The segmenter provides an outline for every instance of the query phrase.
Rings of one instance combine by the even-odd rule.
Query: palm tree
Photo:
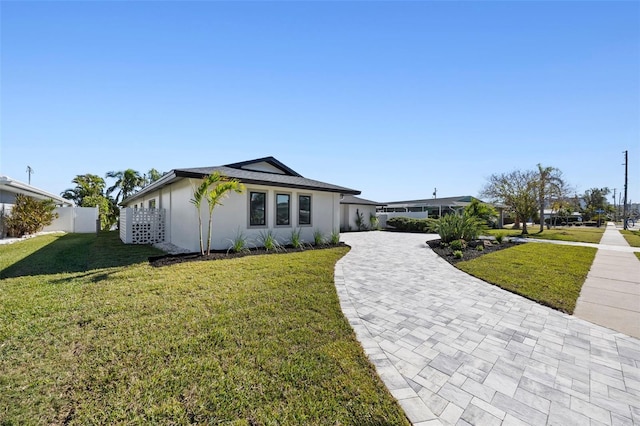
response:
[[[106,173],[106,178],[116,178],[116,183],[107,189],[107,195],[109,195],[116,190],[119,190],[115,198],[116,204],[135,192],[135,190],[144,186],[144,179],[139,172],[132,169],[126,169],[128,170],[115,172],[111,171]]]
[[[553,193],[558,194],[558,196],[565,184],[561,176],[562,174],[560,170],[554,167],[544,167],[540,164],[537,164],[538,170],[538,196],[540,220],[540,226],[539,233],[543,232],[544,228],[544,210],[546,198]]]
[[[190,201],[196,208],[198,212],[199,232],[200,254],[204,255],[203,239],[202,234],[202,227],[201,208],[202,202],[205,198],[209,185],[207,178],[196,188],[194,188],[194,196]]]
[[[201,255],[204,255],[202,228],[201,208],[203,200],[207,199],[209,214],[209,218],[207,236],[207,247],[206,254],[210,255],[212,223],[212,217],[214,209],[218,205],[222,205],[221,200],[227,196],[230,191],[234,191],[240,193],[244,191],[244,185],[235,179],[230,179],[218,172],[216,172],[205,177],[203,181],[198,187],[194,189],[194,193],[193,197],[190,201],[196,208],[198,212],[200,249]],[[208,189],[213,186],[212,190]]]
[[[207,197],[209,212],[209,217],[207,239],[207,255],[210,254],[212,222],[212,217],[215,206],[222,205],[221,200],[229,195],[229,191],[233,191],[237,193],[241,193],[245,190],[244,185],[235,179],[229,179],[217,172],[207,177],[206,181],[210,184],[208,186],[215,185],[213,189],[207,193]]]

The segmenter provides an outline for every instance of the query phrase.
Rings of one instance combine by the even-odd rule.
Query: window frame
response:
[[[268,191],[264,190],[250,190],[246,192],[248,197],[247,210],[248,213],[247,218],[247,224],[248,228],[268,228]],[[252,224],[252,218],[251,214],[252,210],[252,194],[262,194],[264,197],[263,201],[264,205],[264,213],[263,224]]]
[[[303,227],[311,227],[313,223],[312,219],[313,203],[311,194],[298,194],[297,217],[297,222],[298,226]],[[308,223],[302,223],[301,218],[301,211],[302,213],[301,204],[301,197],[305,197],[309,199],[309,216]]]
[[[289,192],[275,192],[274,215],[274,227],[283,228],[292,227],[292,194]],[[284,196],[288,197],[288,224],[278,224],[279,217],[278,212],[278,200],[279,196]]]

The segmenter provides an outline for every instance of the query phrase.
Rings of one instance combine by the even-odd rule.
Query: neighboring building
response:
[[[362,215],[363,222],[366,228],[371,228],[371,216],[376,217],[376,212],[377,208],[383,208],[384,204],[379,203],[350,195],[345,195],[340,201],[340,227],[341,231],[354,231],[359,230],[356,221],[357,215]]]
[[[455,197],[437,198],[389,202],[385,206],[377,208],[381,223],[386,223],[386,220],[393,217],[410,217],[415,218],[440,217],[447,214],[461,212],[475,199],[481,202],[484,202],[472,196],[459,196]],[[502,227],[504,220],[504,212],[505,206],[488,203],[498,210],[498,226]]]
[[[126,209],[121,212],[120,232],[122,240],[127,243],[143,243],[163,241],[194,252],[199,250],[199,231],[197,210],[191,202],[194,190],[206,176],[218,172],[228,177],[237,179],[245,185],[246,190],[243,194],[232,193],[215,208],[213,215],[212,249],[227,249],[238,234],[242,234],[255,245],[266,231],[274,233],[280,243],[287,243],[294,229],[300,229],[303,241],[312,242],[314,232],[318,231],[327,237],[333,232],[340,232],[340,200],[343,195],[360,195],[360,191],[305,178],[272,156],[243,162],[214,167],[175,169],[120,203]],[[202,207],[201,217],[205,231],[209,220],[206,200]],[[145,221],[149,223],[140,223],[135,221]]]
[[[9,215],[15,203],[17,194],[21,194],[38,200],[51,199],[59,206],[73,206],[73,203],[68,200],[62,198],[25,183],[12,179],[6,176],[0,176],[0,238],[5,238],[7,231],[4,225],[4,216]]]

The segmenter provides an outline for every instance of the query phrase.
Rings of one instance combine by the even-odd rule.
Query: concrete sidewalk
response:
[[[616,228],[614,224],[609,223],[601,240],[595,258],[576,304],[575,316],[640,339],[640,261],[629,248],[628,244],[622,235]]]

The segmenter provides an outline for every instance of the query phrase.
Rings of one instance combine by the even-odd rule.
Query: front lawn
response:
[[[573,226],[548,229],[545,228],[541,234],[539,231],[539,226],[534,227],[528,227],[529,234],[525,235],[521,235],[522,230],[504,229],[490,229],[483,231],[483,235],[494,236],[500,235],[508,237],[519,237],[541,239],[593,243],[598,244],[607,226],[597,227],[579,227]]]
[[[558,245],[546,243],[526,243],[514,247],[487,254],[473,260],[460,262],[455,265],[460,269],[483,280],[552,308],[571,314],[574,310],[576,302],[583,284],[591,267],[597,249],[589,247]]]
[[[333,281],[334,263],[349,250],[344,247],[278,255],[255,256],[226,260],[184,263],[160,268],[151,267],[145,258],[158,252],[146,246],[124,246],[113,232],[98,235],[48,235],[0,247],[0,390],[0,424],[221,424],[247,425],[262,424],[408,424],[405,416],[368,361],[340,309]]]
[[[630,230],[620,230],[621,233],[630,246],[635,247],[640,247],[640,231]]]

